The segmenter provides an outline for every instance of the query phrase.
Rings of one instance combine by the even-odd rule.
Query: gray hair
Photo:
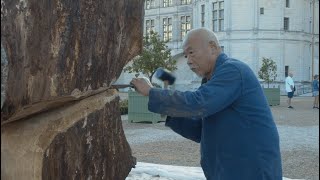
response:
[[[197,34],[201,35],[203,39],[207,41],[207,43],[213,42],[219,47],[220,47],[219,40],[217,38],[216,34],[212,31],[206,28],[202,27],[203,28],[198,28],[190,30],[186,35],[184,38],[182,45],[182,47],[184,47],[190,38],[193,34]]]

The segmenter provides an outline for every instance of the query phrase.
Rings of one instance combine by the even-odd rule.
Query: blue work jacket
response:
[[[186,138],[194,141],[200,143],[201,155],[201,165],[205,175],[208,180],[282,180],[282,169],[279,142],[279,135],[268,104],[262,89],[255,75],[248,65],[238,60],[230,58],[222,52],[217,59],[213,75],[207,82],[203,84],[195,91],[188,91],[184,92],[152,88],[149,93],[149,98],[148,109],[152,112],[168,115],[166,123],[172,130]]]

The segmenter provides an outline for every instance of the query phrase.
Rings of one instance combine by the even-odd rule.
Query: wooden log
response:
[[[9,70],[6,91],[6,98],[1,111],[1,122],[18,120],[28,116],[60,106],[65,103],[64,99],[71,100],[79,96],[87,96],[92,89],[98,92],[102,88],[106,89],[118,78],[125,64],[140,52],[142,48],[143,17],[144,13],[143,0],[133,0],[129,1],[121,0],[72,0],[68,1],[62,0],[2,0],[1,5],[1,41],[7,54]],[[35,109],[30,106],[37,106]]]
[[[30,179],[35,180],[44,179],[75,179],[80,180],[95,179],[124,180],[127,176],[132,168],[135,164],[135,159],[131,155],[131,150],[125,138],[121,122],[119,109],[117,109],[119,100],[118,93],[114,90],[110,90],[84,99],[73,104],[55,109],[51,111],[35,115],[28,119],[6,124],[1,127],[1,179],[12,180],[23,180]]]
[[[2,0],[1,5],[1,42],[6,52],[8,63],[8,70],[7,83],[5,87],[5,100],[1,109],[1,178],[8,180],[13,179],[95,179],[124,180],[135,163],[135,159],[132,154],[123,132],[120,116],[117,91],[110,89],[111,85],[119,76],[125,64],[142,50],[142,44],[143,0],[133,0],[129,1],[121,0],[72,0],[68,1],[60,0]]]

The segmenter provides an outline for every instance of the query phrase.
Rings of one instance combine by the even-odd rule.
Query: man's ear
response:
[[[213,41],[209,41],[209,46],[212,50],[213,53],[217,51],[218,51],[218,47],[216,43]]]
[[[217,44],[213,41],[209,41],[209,44],[210,48],[214,49],[215,50],[219,49],[218,48]]]

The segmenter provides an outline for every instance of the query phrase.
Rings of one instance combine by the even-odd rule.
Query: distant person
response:
[[[286,78],[285,83],[286,90],[288,98],[287,102],[288,106],[288,108],[292,108],[290,109],[294,108],[291,106],[291,101],[293,97],[295,89],[295,87],[294,82],[292,76],[293,78],[293,73],[289,73],[289,76]]]
[[[314,98],[313,109],[317,108],[318,110],[319,108],[319,77],[320,76],[316,75],[315,74],[314,79],[312,83],[312,93]]]
[[[182,46],[185,61],[193,72],[204,79],[201,86],[195,91],[182,91],[154,88],[141,79],[135,78],[131,81],[139,93],[145,96],[149,96],[148,109],[152,112],[167,115],[166,123],[172,130],[186,138],[194,141],[200,143],[201,157],[201,165],[207,180],[282,180],[282,170],[280,149],[279,142],[279,136],[269,105],[258,80],[255,74],[247,64],[242,61],[229,57],[222,52],[219,42],[214,32],[205,28],[199,28],[188,31]]]

